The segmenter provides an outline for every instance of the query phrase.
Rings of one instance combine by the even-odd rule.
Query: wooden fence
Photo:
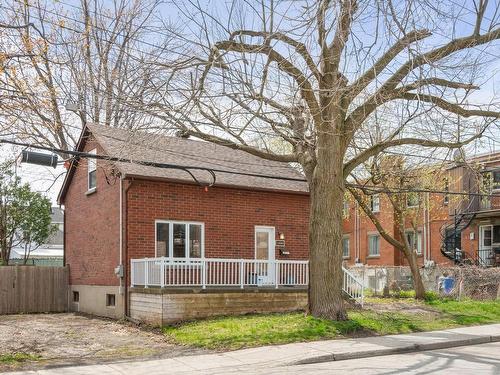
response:
[[[51,312],[62,312],[67,311],[68,303],[68,267],[62,267],[13,266],[0,266],[0,314],[34,313]]]

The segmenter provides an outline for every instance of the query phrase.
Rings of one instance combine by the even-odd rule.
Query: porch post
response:
[[[165,286],[165,260],[162,256],[162,258],[160,258],[160,279],[161,277],[160,284],[161,288],[164,288]]]
[[[275,288],[278,289],[279,285],[279,264],[277,260],[274,260],[275,270]]]
[[[240,259],[240,288],[243,289],[244,287],[244,264],[243,259]]]
[[[202,281],[202,289],[206,289],[206,264],[207,264],[205,259],[202,259],[201,263]]]
[[[149,281],[148,272],[148,259],[146,258],[144,259],[145,273],[144,271],[145,279],[145,283],[144,287],[147,288],[148,288]]]

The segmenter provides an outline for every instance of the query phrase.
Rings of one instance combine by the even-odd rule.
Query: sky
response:
[[[56,205],[56,198],[64,177],[60,174],[65,171],[61,166],[56,169],[23,164],[18,166],[17,172],[20,177],[31,185],[33,190],[39,191],[48,196]],[[483,83],[482,88],[472,95],[472,99],[482,103],[493,97],[499,97],[500,83],[500,57],[500,51],[497,45],[483,52],[484,57],[493,61],[478,79]],[[469,153],[477,154],[500,149],[498,126],[493,128],[490,137],[474,144],[469,147]],[[184,21],[182,13],[177,6],[173,5],[173,2],[167,1],[161,7],[161,16],[171,19],[173,23],[184,23],[185,28],[190,28],[189,22]],[[470,31],[473,20],[469,11],[463,10],[454,30],[447,30],[448,25],[441,25],[440,30],[452,32],[462,35]],[[200,1],[206,9],[214,14],[224,14],[229,2],[220,0]],[[20,153],[20,149],[2,146],[0,154],[3,158],[11,158]],[[490,5],[486,13],[486,18],[495,17],[495,10],[498,6],[498,1],[490,1]],[[473,8],[473,2],[469,0],[449,0],[450,4],[465,4],[468,9]],[[78,0],[63,0],[69,4],[80,5]],[[255,21],[250,19],[241,21],[250,24]]]

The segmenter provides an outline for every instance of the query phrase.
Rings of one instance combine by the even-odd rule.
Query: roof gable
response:
[[[108,156],[113,157],[148,162],[171,164],[189,167],[190,166],[227,171],[228,172],[216,172],[216,181],[215,186],[226,186],[265,190],[272,190],[288,192],[307,193],[308,189],[303,175],[287,163],[266,160],[243,151],[207,142],[114,128],[100,125],[88,125],[83,131],[77,146],[78,151],[83,150],[88,135],[92,134]],[[130,177],[136,177],[148,179],[161,179],[185,183],[194,183],[193,177],[185,171],[178,169],[171,169],[126,162],[115,162],[116,166],[125,178]],[[199,170],[190,170],[197,180],[204,183],[212,183],[212,177],[207,171]],[[64,200],[64,195],[76,166],[72,163],[59,195],[59,201]],[[286,180],[233,174],[237,173],[275,176]]]

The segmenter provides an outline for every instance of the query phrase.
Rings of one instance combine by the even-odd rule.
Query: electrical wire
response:
[[[200,183],[189,170],[202,170],[210,173],[213,178],[213,182],[209,186],[213,186],[216,181],[216,172],[230,174],[279,180],[302,182],[307,182],[306,178],[298,178],[243,172],[239,172],[215,168],[210,168],[195,166],[184,165],[146,161],[115,157],[104,155],[94,154],[77,151],[70,151],[49,147],[35,145],[4,139],[0,139],[0,144],[8,144],[38,149],[58,153],[66,153],[78,158],[85,158],[103,160],[115,162],[124,162],[159,168],[176,169],[186,171],[194,178],[195,182]],[[347,182],[345,186],[363,190],[369,190],[375,193],[397,194],[418,193],[432,193],[450,195],[486,197],[500,197],[500,194],[488,194],[468,192],[461,192],[445,190],[418,188],[385,188],[377,186],[352,183]]]

